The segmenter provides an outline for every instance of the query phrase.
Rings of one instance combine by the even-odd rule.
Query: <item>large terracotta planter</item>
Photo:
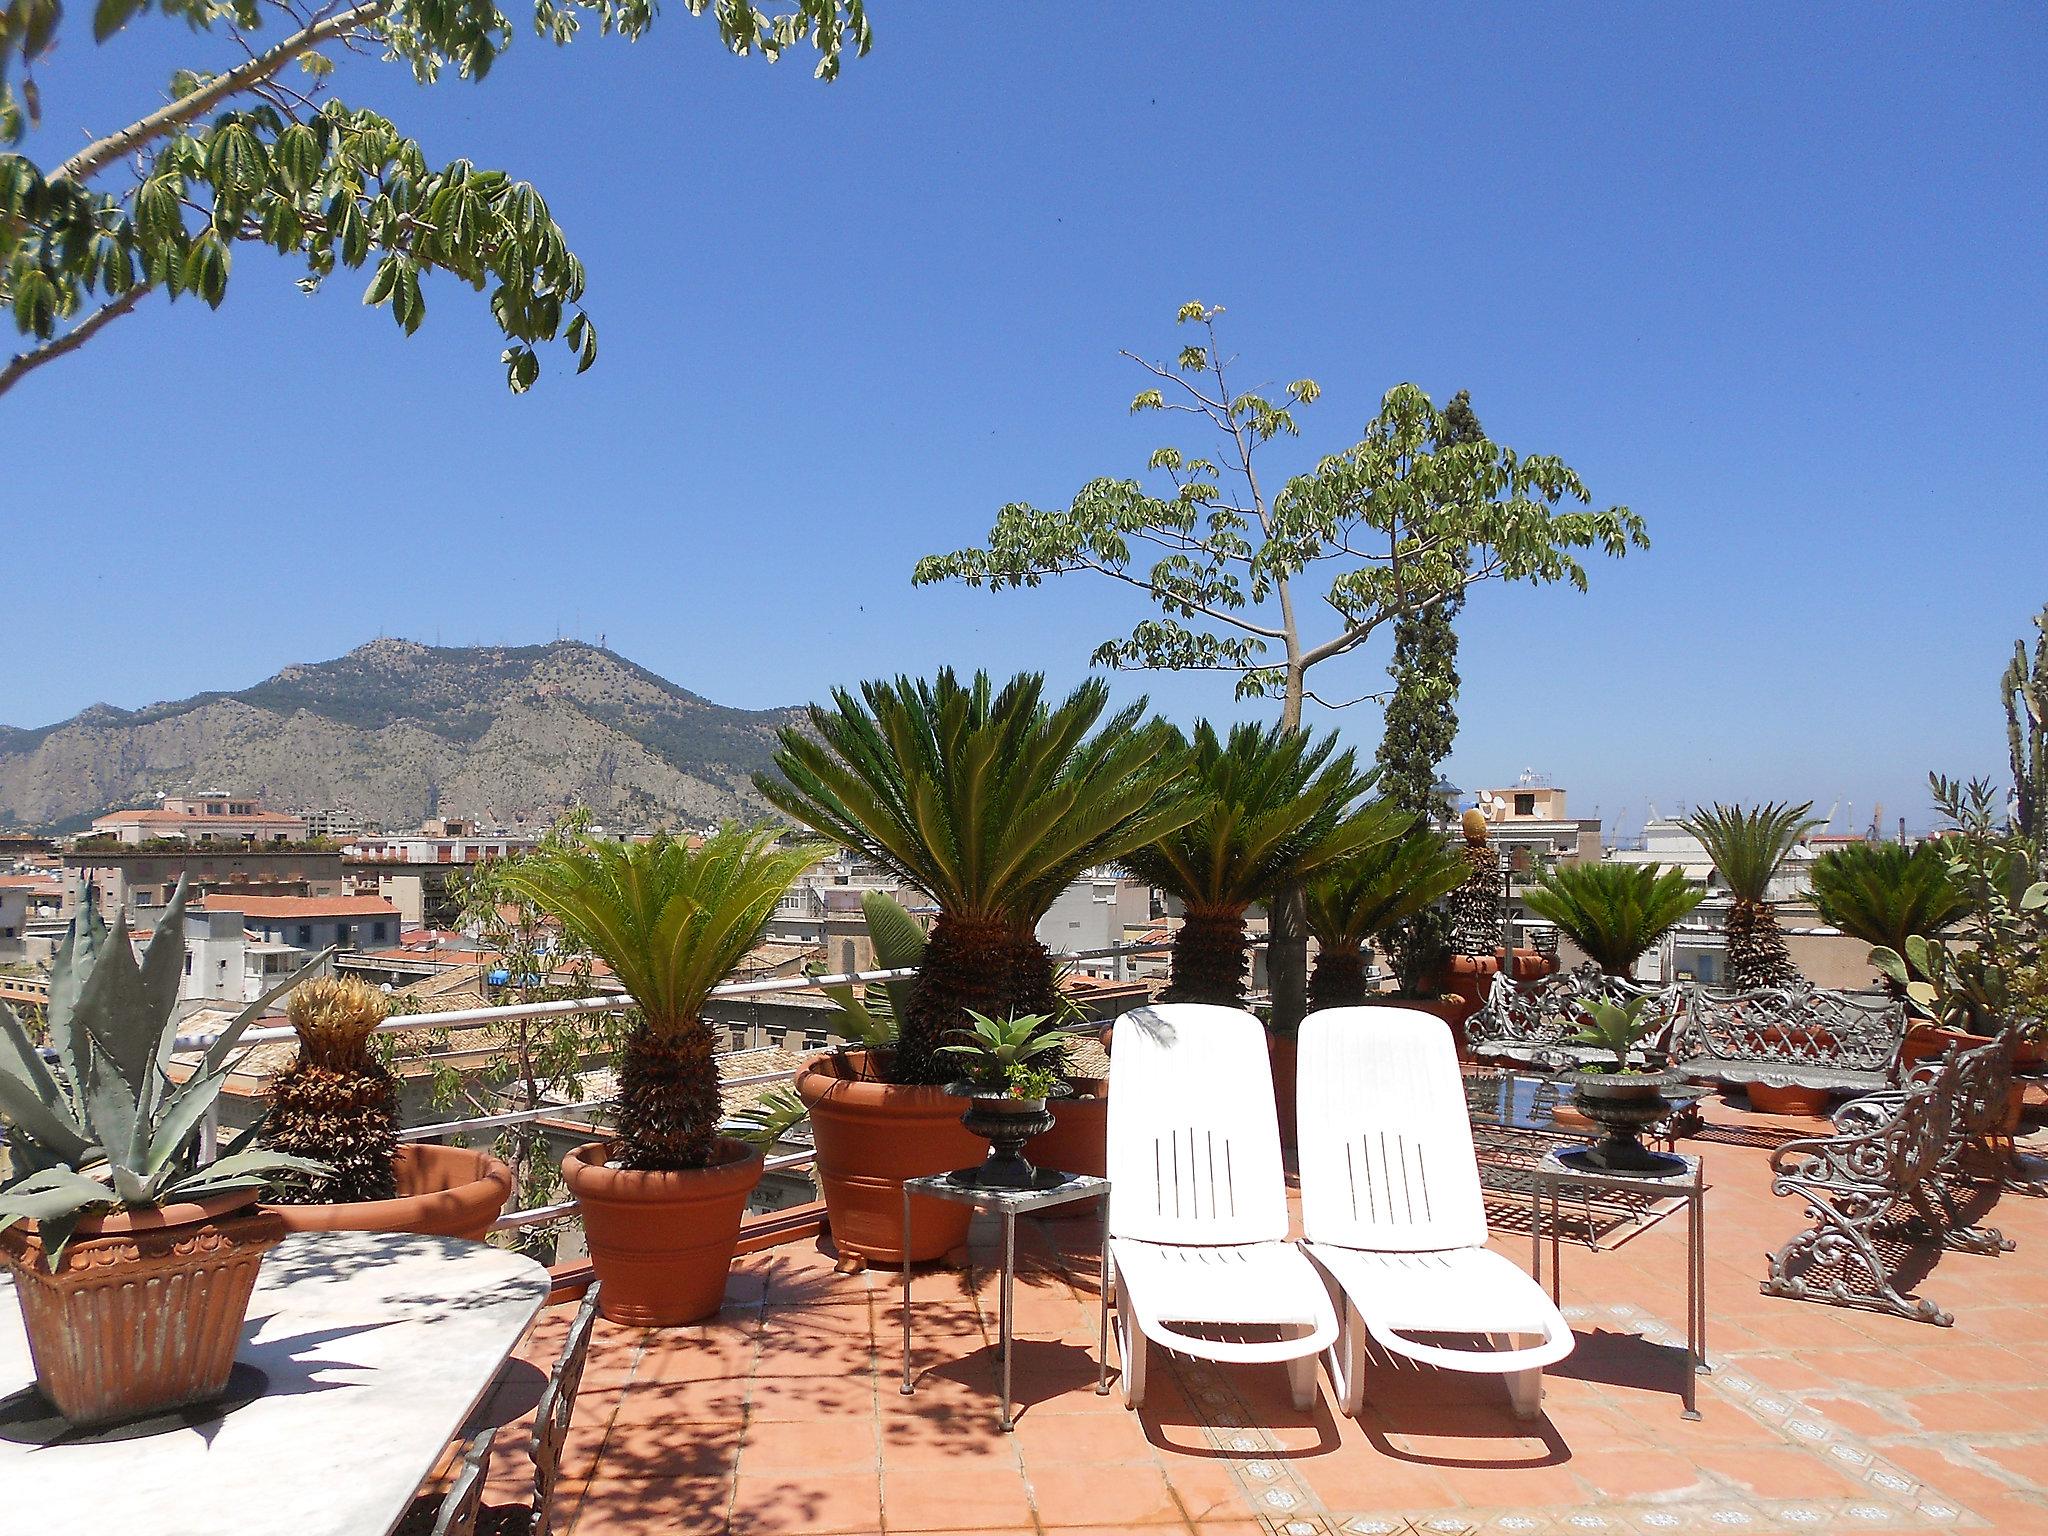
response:
[[[1297,1143],[1298,1036],[1294,1033],[1281,1033],[1268,1029],[1267,1036],[1275,1105],[1282,1147],[1294,1147]]]
[[[809,1110],[816,1152],[816,1165],[834,1241],[842,1255],[895,1265],[904,1259],[902,1220],[904,1180],[978,1165],[987,1155],[987,1144],[962,1126],[963,1101],[939,1087],[899,1085],[870,1080],[867,1052],[851,1051],[814,1058],[796,1078],[795,1088]],[[914,1263],[943,1257],[965,1246],[972,1210],[963,1204],[925,1199],[915,1203],[909,1259]]]
[[[1943,1056],[1953,1049],[1960,1053],[1991,1043],[1990,1037],[1930,1024],[1918,1023],[1909,1027],[1901,1048],[1901,1060],[1906,1065]]]
[[[81,1222],[54,1275],[37,1232],[21,1224],[0,1235],[0,1252],[12,1270],[39,1389],[68,1422],[87,1427],[208,1402],[225,1393],[263,1255],[287,1235],[282,1221],[255,1206],[254,1193],[244,1190],[203,1201],[113,1213]]]
[[[1745,1086],[1750,1109],[1758,1113],[1774,1115],[1816,1117],[1823,1116],[1832,1097],[1827,1090],[1793,1085],[1778,1085],[1752,1083]]]
[[[602,1288],[600,1310],[611,1322],[640,1327],[678,1326],[704,1320],[720,1310],[747,1200],[764,1172],[761,1150],[731,1138],[720,1138],[717,1161],[703,1169],[664,1171],[625,1170],[606,1166],[607,1144],[592,1141],[575,1149],[563,1160],[562,1173],[579,1206],[593,1269]]]
[[[500,1160],[477,1149],[420,1144],[400,1145],[392,1161],[398,1196],[389,1200],[346,1203],[266,1206],[292,1231],[340,1231],[401,1232],[482,1240],[509,1200],[513,1182],[511,1170]]]
[[[1074,1084],[1078,1097],[1048,1100],[1048,1106],[1054,1117],[1053,1128],[1028,1141],[1025,1155],[1039,1168],[1106,1178],[1107,1171],[1106,1142],[1108,1087],[1106,1079],[1077,1079]],[[1049,1214],[1055,1215],[1069,1211],[1086,1215],[1088,1201],[1077,1207],[1055,1207]]]
[[[1369,999],[1373,1005],[1396,1007],[1426,1012],[1443,1020],[1450,1031],[1459,1061],[1470,1060],[1464,1026],[1465,1022],[1478,1006],[1465,997],[1457,995],[1431,998],[1379,995]]]

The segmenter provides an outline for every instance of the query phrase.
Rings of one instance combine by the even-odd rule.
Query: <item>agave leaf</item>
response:
[[[188,886],[182,874],[167,908],[145,948],[140,969],[143,992],[150,1017],[158,1026],[152,1056],[152,1068],[141,1085],[143,1123],[153,1120],[169,1077],[168,1068],[177,1032],[165,1026],[176,1009],[185,956],[185,912]]]
[[[80,1055],[81,1040],[75,1022],[76,1004],[93,956],[105,937],[105,925],[89,902],[71,923],[53,958],[46,1021],[51,1043],[58,1056],[63,1080],[74,1089],[83,1085],[84,1077]],[[82,1105],[73,1103],[73,1114],[83,1114]]]
[[[272,1182],[278,1174],[295,1174],[310,1179],[331,1177],[335,1171],[329,1164],[263,1147],[250,1147],[222,1157],[193,1174],[169,1184],[160,1193],[164,1201],[225,1192],[240,1187],[257,1187]]]
[[[68,1162],[84,1157],[93,1144],[89,1134],[59,1109],[70,1101],[28,1038],[13,1010],[0,1007],[0,1113],[13,1121],[25,1135]]]
[[[159,1178],[183,1149],[188,1139],[198,1127],[217,1098],[232,1070],[232,1065],[225,1063],[214,1072],[197,1072],[173,1091],[166,1101],[137,1166],[152,1180]]]
[[[126,909],[120,911],[78,994],[75,1017],[90,1043],[85,1071],[88,1095],[110,1088],[110,1073],[130,1091],[125,1115],[117,1115],[121,1129],[101,1120],[103,1093],[91,1107],[95,1130],[108,1150],[127,1147],[136,1111],[143,1098],[145,1081],[153,1068],[157,1043],[163,1028],[164,1016],[151,1012],[141,973],[134,957]]]
[[[34,1220],[41,1226],[66,1215],[75,1216],[96,1205],[113,1205],[115,1194],[105,1183],[67,1168],[49,1168],[33,1174],[0,1191],[0,1232],[24,1220]]]

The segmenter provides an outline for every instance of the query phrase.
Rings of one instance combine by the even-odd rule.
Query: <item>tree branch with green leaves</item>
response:
[[[298,286],[311,293],[339,268],[371,270],[363,298],[412,335],[426,318],[425,280],[441,273],[483,294],[507,344],[499,355],[515,394],[536,382],[543,345],[563,343],[582,373],[597,357],[596,329],[584,308],[585,272],[538,190],[508,173],[457,159],[438,166],[388,117],[326,96],[338,53],[406,62],[424,85],[452,66],[462,78],[480,81],[513,38],[512,20],[489,0],[379,0],[308,7],[299,0],[99,0],[91,24],[101,43],[151,11],[228,41],[243,57],[223,69],[174,73],[162,103],[47,169],[23,153],[0,152],[0,302],[28,345],[0,366],[0,395],[35,370],[76,351],[154,294],[221,305],[240,249],[261,246],[305,268]],[[682,0],[692,16],[710,12],[723,44],[734,54],[775,58],[795,46],[814,48],[819,78],[835,79],[845,52],[865,53],[871,39],[863,0],[788,0],[788,10],[771,15],[742,0]],[[65,17],[61,0],[0,0],[0,145],[19,145],[43,113],[38,65],[58,44]],[[652,0],[533,0],[533,31],[560,46],[588,25],[632,39],[642,35],[656,16]],[[284,34],[266,49],[252,41],[268,24]]]

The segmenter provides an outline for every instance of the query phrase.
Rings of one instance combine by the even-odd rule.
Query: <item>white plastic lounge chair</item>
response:
[[[1505,1375],[1516,1414],[1531,1418],[1539,1412],[1542,1369],[1573,1351],[1574,1335],[1543,1289],[1511,1261],[1486,1247],[1488,1228],[1461,1076],[1449,1032],[1434,1015],[1387,1006],[1321,1010],[1304,1021],[1298,1045],[1298,1141],[1305,1246],[1344,1297],[1342,1336],[1328,1363],[1343,1412],[1355,1417],[1363,1404],[1367,1336],[1392,1355],[1452,1370]]]
[[[1316,1357],[1338,1337],[1335,1312],[1319,1273],[1289,1238],[1288,1205],[1264,1030],[1250,1014],[1217,1006],[1175,1003],[1121,1015],[1114,1028],[1107,1135],[1110,1196],[1109,1286],[1114,1305],[1125,1402],[1140,1407],[1145,1396],[1147,1342],[1213,1361],[1287,1362],[1294,1403],[1305,1410],[1314,1402]]]

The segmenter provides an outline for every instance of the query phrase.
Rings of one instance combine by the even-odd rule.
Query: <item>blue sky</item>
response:
[[[1293,463],[1349,444],[1387,386],[1411,378],[1440,399],[1464,387],[1497,440],[1566,457],[1600,498],[1641,512],[1655,548],[1593,569],[1592,593],[1488,587],[1465,610],[1458,783],[1499,784],[1532,767],[1571,789],[1574,812],[1630,823],[1694,799],[1793,796],[1926,821],[1924,771],[2000,765],[1996,673],[2048,593],[2039,533],[2048,474],[2046,21],[2036,7],[1299,8],[937,5],[874,0],[875,50],[826,87],[802,63],[735,60],[677,6],[637,45],[592,37],[560,52],[524,34],[485,83],[419,88],[393,66],[345,65],[340,94],[392,113],[439,159],[463,155],[535,181],[587,264],[603,355],[580,379],[553,357],[531,395],[507,394],[482,299],[447,281],[429,282],[427,326],[407,340],[347,275],[308,299],[264,252],[241,251],[225,308],[155,306],[0,399],[13,664],[0,675],[0,722],[40,725],[100,699],[127,706],[255,680],[389,632],[444,644],[591,637],[722,703],[801,702],[858,677],[949,662],[1078,678],[1095,643],[1141,615],[1123,596],[1080,576],[1024,595],[909,588],[915,556],[977,541],[1005,501],[1062,502],[1095,474],[1136,474],[1162,428],[1124,410],[1139,381],[1118,348],[1167,353],[1183,299],[1220,303],[1245,383],[1313,376],[1324,385]],[[147,19],[95,51],[78,18],[42,74],[45,160],[147,107],[171,66],[223,59],[180,25]],[[1233,712],[1227,680],[1189,675],[1146,685],[1179,718]],[[1364,652],[1331,687],[1377,683],[1385,647]],[[1335,721],[1369,755],[1380,725],[1369,707]]]

